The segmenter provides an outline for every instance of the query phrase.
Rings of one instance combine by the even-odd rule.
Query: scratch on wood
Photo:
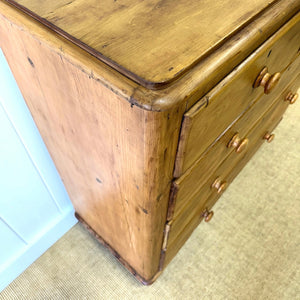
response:
[[[147,211],[149,210],[147,210],[141,206],[139,204],[140,209],[146,214],[150,213]]]
[[[67,6],[73,3],[73,1],[71,1],[67,3],[63,6]]]
[[[161,202],[160,201],[163,195],[162,193],[158,195],[156,199],[157,202]]]
[[[268,54],[267,57],[269,57],[271,55],[272,49],[271,49]]]
[[[34,63],[33,62],[30,58],[31,57],[27,57],[28,61],[33,68],[35,67]]]
[[[205,97],[206,103],[205,107],[207,107],[209,105],[209,101],[210,97],[208,96]]]

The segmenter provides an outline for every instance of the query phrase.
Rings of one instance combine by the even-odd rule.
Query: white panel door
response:
[[[24,270],[59,238],[76,223],[73,207],[49,154],[42,140],[24,101],[3,54],[0,48],[0,244],[0,291]]]

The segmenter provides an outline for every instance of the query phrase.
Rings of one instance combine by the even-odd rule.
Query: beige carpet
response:
[[[240,174],[215,206],[215,218],[208,224],[201,224],[177,256],[153,285],[148,287],[142,286],[121,266],[113,256],[96,241],[78,224],[0,294],[0,299],[243,299],[286,299],[293,300],[300,299],[300,197],[300,100],[289,108],[284,119],[275,132],[276,137],[273,143],[264,145]]]

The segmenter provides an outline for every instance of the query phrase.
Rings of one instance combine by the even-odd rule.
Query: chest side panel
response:
[[[183,108],[176,108],[162,113],[146,111],[126,101],[93,77],[93,70],[88,74],[81,69],[75,56],[66,58],[59,49],[65,47],[64,43],[57,42],[55,47],[47,43],[47,37],[37,39],[33,34],[35,28],[28,29],[21,25],[12,23],[5,18],[1,18],[0,24],[1,36],[1,44],[18,84],[48,149],[55,163],[77,212],[95,232],[99,235],[147,282],[158,272],[163,232],[163,228],[165,223],[168,199]]]

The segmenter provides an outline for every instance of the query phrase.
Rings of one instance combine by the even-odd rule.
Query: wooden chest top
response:
[[[213,1],[209,0],[171,1],[151,0],[147,1],[127,0],[55,0],[51,1],[29,0],[7,0],[11,3],[18,6],[46,25],[58,32],[103,61],[138,83],[145,86],[154,88],[161,87],[173,81],[223,43],[238,30],[242,28],[266,8],[279,1],[267,1],[263,0],[249,1],[231,0]]]

